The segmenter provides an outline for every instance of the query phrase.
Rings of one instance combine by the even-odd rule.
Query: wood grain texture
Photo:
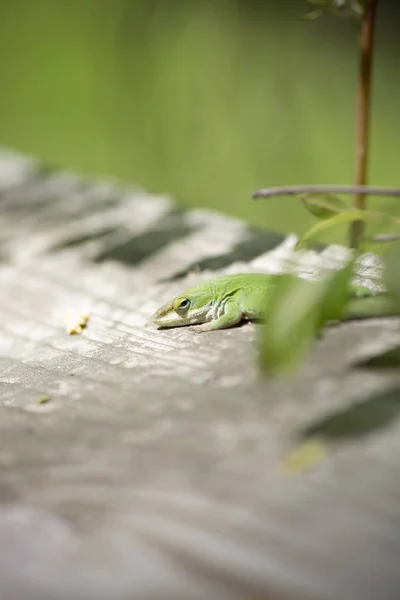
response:
[[[396,418],[366,435],[341,441],[314,471],[289,478],[276,467],[296,435],[306,427],[371,395],[400,389],[399,375],[348,369],[352,360],[399,342],[399,321],[386,319],[343,325],[326,333],[296,382],[261,381],[255,368],[257,326],[251,325],[197,337],[187,330],[159,331],[145,325],[154,309],[173,293],[197,278],[238,270],[279,269],[291,253],[279,235],[254,231],[235,220],[205,211],[179,211],[170,200],[102,181],[86,181],[66,173],[46,172],[33,162],[4,152],[0,157],[0,549],[0,599],[35,599],[218,599],[396,600],[400,594],[400,469],[398,461],[400,426]],[[90,307],[90,324],[81,336],[67,336],[63,320],[67,308]],[[309,254],[295,267],[310,276],[321,262],[341,262],[339,249]],[[367,256],[359,271],[372,281],[380,266]],[[43,394],[52,398],[41,406],[35,400]],[[197,265],[205,272],[189,274]]]

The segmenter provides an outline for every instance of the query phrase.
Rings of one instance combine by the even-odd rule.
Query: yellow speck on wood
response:
[[[80,334],[86,326],[89,319],[89,314],[67,313],[65,320],[65,324],[68,335],[76,334]]]
[[[295,474],[300,473],[315,467],[325,459],[327,454],[327,448],[326,444],[323,440],[316,438],[306,440],[306,441],[287,454],[280,465],[280,470],[288,474]]]
[[[36,404],[44,404],[48,402],[50,402],[51,398],[50,397],[46,395],[41,395],[43,396],[39,396],[36,400]]]

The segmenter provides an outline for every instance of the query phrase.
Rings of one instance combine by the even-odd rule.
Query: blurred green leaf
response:
[[[318,323],[319,330],[328,322],[335,320],[341,319],[344,313],[350,294],[350,284],[353,271],[355,257],[345,267],[330,274],[322,281],[317,284],[321,286],[323,292],[322,299],[319,307],[320,311]]]
[[[264,325],[261,329],[261,356],[262,370],[267,373],[276,375],[295,371],[312,345],[318,332],[327,322],[340,319],[343,314],[349,295],[349,285],[353,267],[353,260],[346,267],[338,271],[330,272],[321,281],[309,281],[290,275],[285,276],[280,280],[268,302],[267,316]]]
[[[272,295],[269,300],[267,315],[265,322],[261,329],[261,366],[263,371],[272,374],[294,371],[304,355],[309,349],[317,333],[318,315],[315,310],[315,305],[320,299],[318,294],[319,288],[314,283],[303,280],[291,275],[284,275],[276,286]]]
[[[353,210],[350,204],[336,196],[332,194],[302,194],[301,200],[310,213],[317,217],[319,219],[324,220],[328,219],[337,214]]]
[[[350,296],[354,298],[360,298],[368,296],[371,296],[371,291],[367,286],[355,284],[350,284],[349,287]]]
[[[396,241],[388,251],[385,258],[385,267],[384,282],[388,290],[394,297],[396,302],[400,304],[400,243]]]
[[[352,211],[343,212],[336,215],[335,216],[320,222],[307,231],[303,237],[299,241],[296,246],[297,249],[304,247],[312,240],[328,229],[335,227],[342,224],[346,224],[356,220],[369,221],[394,222],[398,222],[398,220],[387,214],[373,211],[361,210],[350,210]]]

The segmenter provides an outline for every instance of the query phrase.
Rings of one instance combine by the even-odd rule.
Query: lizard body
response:
[[[262,321],[268,309],[268,300],[272,295],[275,287],[282,275],[278,274],[256,273],[243,273],[234,275],[229,275],[201,282],[168,302],[155,312],[152,318],[154,324],[164,328],[178,327],[188,325],[197,332],[204,332],[232,327],[243,320],[251,320]],[[374,295],[366,288],[354,287],[349,290],[353,291],[354,299],[349,293],[349,301],[343,320],[381,316],[388,316],[397,314],[386,293]],[[357,292],[361,291],[362,297],[357,298]]]

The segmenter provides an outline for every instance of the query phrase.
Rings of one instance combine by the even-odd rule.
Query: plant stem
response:
[[[357,97],[356,116],[355,168],[355,185],[365,185],[367,180],[368,160],[369,127],[370,123],[370,109],[374,34],[375,18],[378,0],[368,0],[365,9],[361,25],[360,40],[360,51],[359,80]],[[350,247],[357,248],[364,233],[365,224],[361,221],[354,221],[350,227]],[[354,201],[354,207],[357,209],[365,209],[365,195],[363,192],[355,194]]]
[[[400,188],[354,185],[297,185],[295,186],[287,186],[266,188],[258,190],[252,194],[252,198],[256,199],[262,197],[267,198],[275,196],[286,196],[305,194],[357,194],[379,196],[400,197]]]

